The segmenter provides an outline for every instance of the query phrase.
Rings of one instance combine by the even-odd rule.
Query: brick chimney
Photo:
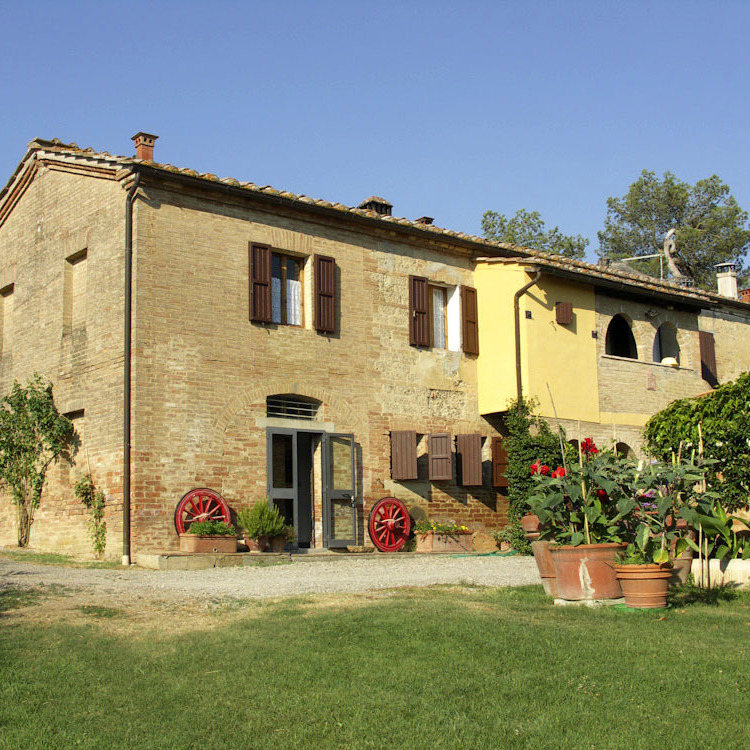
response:
[[[131,137],[135,144],[136,154],[136,158],[145,161],[153,161],[153,154],[155,141],[159,136],[143,132],[139,132],[135,136]]]
[[[750,304],[750,288],[745,288],[747,289],[740,290],[740,298],[743,303],[745,303]]]
[[[722,263],[716,265],[718,293],[722,296],[733,299],[738,299],[738,288],[737,279],[738,267],[736,263],[730,261]]]
[[[434,217],[423,216],[416,219],[414,223],[425,225],[432,225],[434,221]]]
[[[378,214],[388,216],[392,215],[392,204],[385,199],[375,196],[371,196],[361,203],[359,204],[358,208],[366,210],[373,211]]]

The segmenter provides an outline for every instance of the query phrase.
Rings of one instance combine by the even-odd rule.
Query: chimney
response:
[[[740,291],[740,298],[743,303],[750,304],[750,288],[748,288]]]
[[[718,293],[722,296],[732,299],[738,299],[738,286],[737,281],[738,265],[734,262],[731,261],[722,263],[716,265]]]
[[[432,225],[435,218],[426,216],[423,216],[416,219],[414,223],[425,225]]]
[[[371,196],[361,203],[359,204],[358,208],[366,210],[373,211],[378,214],[388,216],[392,215],[392,204],[385,199],[375,196]]]
[[[159,136],[143,132],[139,132],[130,139],[134,141],[136,150],[136,158],[145,161],[153,161],[153,154],[155,141]]]

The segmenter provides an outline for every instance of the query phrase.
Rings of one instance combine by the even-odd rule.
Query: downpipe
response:
[[[514,294],[514,319],[515,341],[515,356],[516,376],[517,398],[517,404],[519,408],[522,400],[521,348],[520,337],[520,299],[528,290],[539,282],[542,274],[541,270],[537,269],[534,278],[525,285]]]

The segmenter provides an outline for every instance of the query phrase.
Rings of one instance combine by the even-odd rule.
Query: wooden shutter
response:
[[[410,346],[430,346],[429,306],[428,285],[427,279],[422,277],[409,276],[409,305],[410,327]]]
[[[264,322],[272,322],[271,285],[271,252],[269,247],[251,243],[249,250],[250,307],[250,320]]]
[[[492,442],[492,465],[493,487],[500,488],[508,487],[508,479],[504,475],[507,469],[508,463],[507,451],[505,450],[503,437],[493,437]]]
[[[417,479],[416,431],[392,431],[390,435],[391,437],[391,478],[395,480],[408,480]]]
[[[464,353],[468,354],[479,355],[478,326],[477,293],[475,288],[462,285],[461,290],[462,322],[463,342],[463,349]]]
[[[557,302],[555,306],[556,318],[557,325],[570,325],[573,321],[573,306],[571,302]]]
[[[428,478],[432,481],[450,480],[453,478],[451,448],[451,435],[448,433],[434,433],[429,435],[428,444],[428,449],[429,471]]]
[[[466,434],[464,435],[458,435],[456,439],[456,451],[457,467],[460,484],[463,486],[482,486],[481,434]]]
[[[317,331],[329,333],[335,333],[336,323],[335,271],[336,267],[334,258],[315,254],[314,259],[314,326]]]
[[[701,363],[701,373],[703,379],[713,386],[717,386],[718,384],[714,337],[712,333],[699,331],[699,339]]]

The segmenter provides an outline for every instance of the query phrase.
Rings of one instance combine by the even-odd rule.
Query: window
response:
[[[312,421],[316,418],[320,403],[319,401],[295,395],[285,394],[267,396],[266,402],[267,408],[267,417],[272,418],[300,419]]]
[[[704,380],[714,387],[719,384],[717,373],[714,336],[710,332],[699,331],[699,342],[701,362],[701,375]]]
[[[476,290],[470,287],[452,287],[433,284],[423,277],[409,276],[409,318],[410,344],[414,346],[459,351],[463,335],[463,353],[478,354],[478,330]]]
[[[670,323],[663,323],[657,330],[655,335],[653,347],[653,361],[666,364],[673,364],[672,359],[678,364],[680,363],[680,349],[677,338],[677,332],[675,326]]]
[[[432,481],[444,481],[453,479],[452,464],[451,435],[448,433],[431,433],[428,438],[428,478]]]
[[[634,359],[638,359],[636,343],[630,325],[623,315],[618,314],[613,317],[607,329],[605,344],[605,353],[609,355]]]
[[[13,300],[14,285],[11,284],[0,290],[0,354],[5,355],[10,353],[12,347],[13,329]]]
[[[302,277],[303,259],[271,251],[268,246],[251,243],[249,253],[250,275],[250,319],[254,321],[296,326],[301,326],[303,322],[302,311]]]
[[[320,255],[314,255],[314,326],[317,331],[325,333],[335,333],[336,329],[336,267],[334,258]]]
[[[64,273],[63,310],[63,329],[65,333],[69,333],[76,329],[84,328],[86,324],[87,263],[87,250],[83,250],[68,257],[65,262]]]

